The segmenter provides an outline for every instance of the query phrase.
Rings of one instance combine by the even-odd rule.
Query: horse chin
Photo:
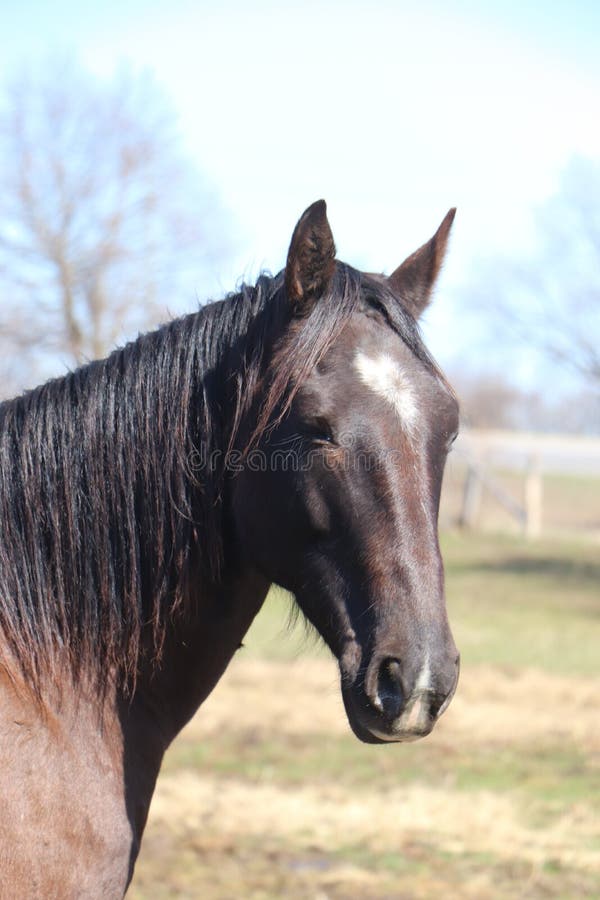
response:
[[[374,712],[364,708],[353,695],[352,689],[342,687],[342,694],[349,724],[356,737],[363,743],[372,744],[406,743],[416,741],[427,736],[432,730],[436,720],[420,718],[411,722],[411,711],[406,712],[394,722],[387,722]]]
[[[354,718],[348,717],[350,726],[354,734],[361,742],[369,744],[376,744],[405,743],[414,742],[427,736],[431,731],[431,729],[415,732],[397,732],[393,731],[387,732],[374,728],[372,730]]]
[[[362,742],[366,744],[375,744],[379,745],[388,743],[391,741],[378,736],[359,723],[359,722],[348,717],[349,724],[355,736]]]

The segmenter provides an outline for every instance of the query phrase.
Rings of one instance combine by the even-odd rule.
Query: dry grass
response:
[[[600,748],[600,683],[595,678],[558,676],[532,669],[512,673],[485,666],[477,666],[462,675],[459,689],[448,711],[438,724],[428,743],[440,741],[457,745],[467,741],[504,746],[507,742],[526,745],[540,738],[575,741],[582,748]],[[239,656],[233,663],[215,692],[180,736],[179,741],[207,741],[224,731],[258,729],[265,735],[275,733],[291,735],[320,734],[327,736],[349,734],[339,689],[336,664],[328,659],[298,659],[291,662],[277,662],[261,659],[245,660]]]
[[[350,734],[341,702],[336,665],[310,642],[304,646],[280,633],[288,602],[274,595],[253,627],[247,642],[213,694],[167,754],[130,896],[133,900],[250,898],[254,900],[383,900],[387,898],[499,900],[600,897],[600,680],[598,676],[600,573],[597,550],[590,544],[541,542],[527,545],[507,537],[447,535],[444,540],[450,613],[464,662],[458,694],[431,736],[416,744],[376,747],[362,745]]]
[[[462,786],[447,775],[430,785],[417,774],[402,782],[400,775],[406,753],[438,760],[446,753],[454,756],[451,772],[463,747],[472,759],[507,750],[527,754],[535,745],[571,747],[593,767],[600,744],[598,682],[589,678],[572,679],[528,671],[515,676],[488,668],[467,670],[455,701],[432,736],[416,747],[360,748],[349,735],[337,690],[334,665],[317,659],[285,663],[237,659],[204,710],[183,732],[159,783],[132,897],[323,897],[435,897],[441,891],[463,897],[511,897],[596,896],[600,890],[600,849],[596,797],[559,800],[542,820],[518,785]],[[343,742],[338,779],[322,779],[315,763],[304,782],[288,771],[285,757],[294,758],[295,745],[311,742],[322,755]],[[235,751],[241,775],[220,771],[215,758],[208,767],[190,765],[184,748],[217,743],[222,757]],[[268,745],[274,734],[286,736],[278,768],[268,764],[250,773],[244,772],[244,757],[255,746]],[[353,788],[351,773],[343,771],[355,751],[371,756],[373,779]],[[386,753],[392,769],[381,772],[378,760]]]

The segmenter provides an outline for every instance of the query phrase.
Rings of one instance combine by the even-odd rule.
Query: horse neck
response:
[[[4,512],[0,556],[0,596],[3,601],[3,634],[26,678],[34,681],[46,666],[52,671],[58,652],[71,660],[75,670],[103,679],[110,670],[134,671],[142,661],[139,653],[149,646],[148,658],[155,658],[180,609],[191,608],[189,585],[194,577],[207,598],[216,597],[236,566],[223,559],[225,546],[222,473],[190,471],[190,454],[202,443],[225,451],[229,437],[226,425],[240,408],[229,405],[226,393],[232,376],[237,376],[238,395],[244,395],[243,371],[249,332],[264,306],[252,297],[227,300],[145,336],[107,358],[0,406],[0,505]],[[207,621],[209,598],[201,613]]]
[[[196,597],[192,601],[196,611],[193,617],[183,617],[173,622],[167,632],[160,662],[157,667],[151,666],[141,675],[134,700],[151,711],[168,743],[172,740],[210,694],[241,645],[244,637],[264,601],[270,585],[268,581],[254,569],[246,567],[224,577],[218,587],[195,586]]]

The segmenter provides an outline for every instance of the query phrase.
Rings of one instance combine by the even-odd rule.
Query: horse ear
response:
[[[319,200],[311,205],[302,215],[295,228],[288,253],[285,271],[285,287],[295,313],[300,315],[307,314],[328,287],[334,272],[336,251],[333,237],[326,213],[326,204],[324,200]]]
[[[393,273],[388,280],[392,291],[399,296],[409,311],[416,320],[430,302],[433,287],[441,267],[445,254],[450,230],[457,209],[452,208],[447,214],[433,237],[404,261]]]

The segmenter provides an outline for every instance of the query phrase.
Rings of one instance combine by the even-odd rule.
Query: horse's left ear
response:
[[[450,230],[457,209],[452,208],[447,214],[433,237],[419,249],[405,260],[388,279],[392,291],[398,295],[414,318],[418,318],[430,301],[432,290],[441,267],[445,254]]]
[[[327,290],[335,269],[335,244],[326,213],[326,204],[324,200],[319,200],[311,205],[302,215],[295,228],[288,253],[285,271],[285,287],[295,313],[301,315],[307,314],[312,308],[314,304]]]

